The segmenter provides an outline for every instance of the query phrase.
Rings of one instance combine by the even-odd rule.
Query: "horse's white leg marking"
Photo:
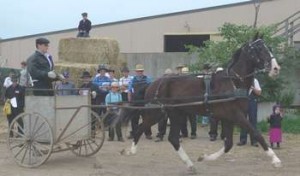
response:
[[[136,154],[137,150],[137,144],[136,146],[134,142],[132,142],[132,145],[130,150],[131,154]]]
[[[222,147],[220,150],[215,153],[214,153],[210,155],[204,155],[203,160],[206,161],[212,161],[217,159],[225,153],[225,147]]]
[[[178,151],[178,153],[182,161],[186,164],[188,168],[192,168],[194,164],[192,162],[189,157],[181,146],[180,147]]]
[[[268,150],[266,152],[268,156],[272,158],[272,165],[275,167],[281,167],[282,166],[281,161],[274,152],[271,148],[268,148]]]
[[[120,152],[123,156],[123,154],[129,155],[136,154],[137,150],[137,144],[136,146],[134,142],[132,142],[131,148],[126,150],[124,149]]]

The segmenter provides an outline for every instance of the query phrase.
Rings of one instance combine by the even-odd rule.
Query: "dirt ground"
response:
[[[156,175],[159,176],[183,176],[188,174],[186,167],[172,147],[169,142],[165,141],[157,143],[152,140],[148,140],[142,137],[138,146],[137,154],[132,156],[125,156],[119,154],[122,149],[130,147],[131,141],[127,139],[124,143],[115,141],[111,142],[106,141],[101,149],[96,155],[86,158],[77,157],[69,151],[52,154],[47,162],[37,168],[32,169],[19,167],[9,154],[6,143],[6,120],[2,117],[0,121],[0,176],[72,176],[76,175],[85,176],[150,176]],[[222,147],[223,143],[219,138],[216,142],[210,142],[207,134],[208,127],[203,128],[199,126],[197,133],[198,137],[194,140],[184,138],[181,144],[194,163],[197,171],[195,175],[212,176],[295,176],[300,175],[300,135],[284,134],[284,141],[282,144],[282,148],[278,150],[274,150],[278,156],[282,161],[283,167],[279,168],[272,168],[270,157],[267,157],[262,148],[256,148],[249,145],[241,147],[236,146],[227,154],[215,161],[205,162],[197,162],[197,158],[205,153],[209,154],[218,150]],[[234,142],[238,142],[238,136],[236,133]],[[153,127],[154,134],[156,134],[156,126]]]

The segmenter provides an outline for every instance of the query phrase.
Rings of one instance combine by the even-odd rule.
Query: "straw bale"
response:
[[[61,39],[59,42],[59,60],[61,60],[69,62],[81,63],[98,64],[103,63],[113,65],[117,65],[117,63],[119,52],[119,46],[117,41],[113,39],[99,38],[64,38],[66,39]]]
[[[81,76],[84,71],[89,71],[92,76],[96,75],[98,64],[86,64],[80,63],[62,62],[60,61],[55,63],[55,70],[57,73],[61,73],[64,71],[68,71],[70,75],[70,77],[69,79],[77,86],[75,87],[79,87],[81,84],[82,83]]]

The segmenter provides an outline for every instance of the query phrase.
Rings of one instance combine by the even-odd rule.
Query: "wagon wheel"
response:
[[[95,154],[100,150],[103,145],[105,138],[105,133],[104,124],[103,122],[97,113],[93,111],[91,111],[91,126],[92,130],[91,131],[91,135],[88,139],[80,140],[77,141],[75,145],[74,143],[73,146],[71,149],[72,152],[78,156],[85,157],[91,156]]]
[[[44,163],[49,157],[52,151],[53,145],[53,136],[51,128],[46,118],[37,113],[22,113],[15,118],[12,122],[9,128],[8,133],[8,138],[7,143],[11,154],[14,158],[15,162],[21,166],[26,167],[37,167]]]

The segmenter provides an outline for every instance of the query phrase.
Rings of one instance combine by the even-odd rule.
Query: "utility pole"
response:
[[[258,15],[260,7],[260,2],[261,4],[260,0],[252,0],[254,4],[255,10],[255,17],[254,21],[253,28],[256,28],[257,24]]]

